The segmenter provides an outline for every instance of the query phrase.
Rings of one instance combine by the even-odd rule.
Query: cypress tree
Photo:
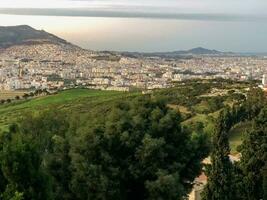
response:
[[[261,112],[258,117],[254,120],[253,127],[251,131],[247,133],[241,146],[241,152],[242,156],[240,164],[240,168],[242,169],[244,175],[243,179],[244,189],[246,198],[244,199],[253,200],[263,199],[264,189],[262,186],[264,185],[264,172],[266,174],[265,170],[267,157],[266,151],[267,153],[267,108],[261,110]]]
[[[231,119],[229,110],[227,109],[220,113],[220,115],[216,124],[216,128],[213,137],[213,150],[211,154],[211,165],[207,167],[208,182],[204,190],[203,195],[203,200],[229,200],[234,199],[233,191],[232,186],[232,175],[233,167],[231,162],[229,158],[230,150],[228,138],[228,132],[230,128]]]

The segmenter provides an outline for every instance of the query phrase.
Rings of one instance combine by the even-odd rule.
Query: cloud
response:
[[[171,18],[175,18],[175,15],[186,14],[195,14],[202,13],[206,14],[229,15],[256,15],[261,17],[265,15],[267,8],[267,0],[44,0],[14,0],[2,1],[0,0],[0,8],[4,9],[6,13],[9,10],[3,8],[12,8],[18,10],[11,10],[12,14],[26,13],[26,9],[32,8],[37,10],[28,10],[32,13],[37,15],[39,10],[39,15],[45,15],[47,10],[47,15],[56,15],[55,11],[46,9],[80,9],[79,14],[76,10],[74,15],[67,11],[60,11],[61,15],[71,15],[88,16],[95,15],[96,11],[98,16],[102,13],[104,16],[108,15],[121,16],[119,15],[130,16],[137,15],[137,13],[142,13],[141,18],[149,14],[151,18],[156,14]],[[19,10],[23,8],[25,10]],[[122,13],[124,14],[117,14]]]
[[[111,9],[94,9],[90,8],[84,9],[79,8],[73,9],[63,8],[59,9],[41,8],[10,8],[6,9],[4,8],[0,9],[0,13],[4,14],[19,15],[29,15],[52,16],[62,16],[85,17],[109,17],[132,18],[150,18],[171,19],[196,20],[201,20],[224,21],[267,21],[267,16],[250,15],[232,14],[224,14],[202,13],[182,13],[166,12],[156,11],[151,8],[150,12],[143,12],[142,9],[139,12],[138,9],[133,10],[129,10],[125,9],[122,5],[115,10]]]

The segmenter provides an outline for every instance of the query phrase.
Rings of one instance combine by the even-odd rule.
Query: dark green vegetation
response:
[[[249,83],[239,83],[220,80],[211,81],[194,81],[179,83],[173,88],[155,91],[150,94],[111,92],[80,89],[64,91],[54,95],[28,100],[21,100],[6,104],[0,106],[0,124],[2,131],[0,142],[0,191],[2,199],[94,199],[183,199],[191,189],[194,178],[199,175],[202,167],[201,160],[208,155],[210,147],[209,143],[213,137],[212,142],[218,151],[212,154],[212,160],[216,160],[219,166],[226,168],[220,176],[226,175],[225,184],[231,177],[231,170],[241,170],[232,166],[227,160],[230,149],[228,142],[229,132],[234,140],[240,143],[240,136],[245,135],[244,129],[249,130],[249,125],[244,128],[243,124],[253,124],[256,116],[260,113],[262,102],[260,98],[262,93],[256,89],[248,93],[247,88],[254,86]],[[260,174],[258,184],[264,185]],[[241,146],[239,151],[245,151]],[[242,176],[237,175],[235,180]],[[223,111],[228,106],[227,112]],[[208,191],[213,192],[213,187]],[[228,191],[227,188],[221,191]]]
[[[36,30],[28,26],[24,25],[20,26],[0,27],[0,48],[5,48],[14,45],[18,45],[28,43],[26,44],[40,42],[44,41],[54,43],[61,43],[65,44],[68,43],[64,40],[44,31],[42,31]]]
[[[18,125],[11,125],[8,130],[1,135],[0,155],[1,177],[1,191],[3,199],[11,199],[18,195],[22,195],[24,199],[139,199],[179,199],[185,196],[190,190],[192,182],[201,170],[201,160],[208,155],[208,146],[205,134],[194,134],[181,127],[181,117],[179,113],[167,107],[165,103],[155,100],[148,96],[139,97],[125,97],[109,103],[105,102],[100,106],[93,107],[83,116],[77,113],[70,117],[58,111],[47,111],[34,115],[26,115]]]
[[[267,103],[266,96],[259,90],[254,89],[249,92],[247,100],[243,102],[239,105],[235,105],[231,108],[224,109],[217,120],[215,132],[213,136],[213,149],[211,153],[211,165],[208,165],[206,169],[208,177],[208,182],[203,193],[203,200],[234,200],[238,199],[243,200],[253,200],[266,199],[266,187],[267,151]],[[249,120],[252,125],[250,128],[246,128],[247,131],[243,133],[244,137],[242,144],[238,148],[241,154],[241,158],[240,161],[236,162],[231,161],[229,157],[230,150],[229,145],[229,134],[232,127],[239,122],[246,122],[247,126]],[[235,130],[239,128],[235,127]]]
[[[223,80],[207,81],[194,81],[190,81],[178,84],[177,87],[161,90],[153,94],[158,98],[163,99],[170,107],[176,109],[180,111],[183,117],[183,124],[193,131],[198,132],[202,131],[211,136],[214,132],[216,121],[220,111],[227,106],[232,106],[235,104],[239,104],[245,100],[248,92],[247,89],[255,85],[251,83],[242,83]],[[245,126],[241,126],[240,130],[232,131],[230,136],[232,140],[231,141],[231,151],[236,154],[236,148],[241,141]],[[238,126],[239,123],[235,124]]]
[[[169,107],[181,112],[182,118],[182,124],[188,127],[194,131],[200,131],[199,129],[210,135],[212,134],[214,128],[214,124],[220,110],[226,105],[231,105],[235,102],[241,102],[245,97],[243,95],[247,93],[246,89],[251,85],[248,83],[239,83],[222,80],[215,81],[190,81],[182,83],[178,83],[177,86],[173,88],[156,91],[152,94],[152,98],[160,99],[166,103]],[[92,107],[105,106],[114,100],[122,97],[139,95],[141,94],[134,93],[126,94],[118,92],[109,92],[80,89],[63,91],[57,95],[42,97],[31,100],[22,100],[10,104],[0,105],[0,130],[8,127],[8,124],[14,122],[23,115],[28,112],[36,112],[53,107],[53,109],[61,109],[70,114],[82,112],[81,114],[86,113]],[[240,143],[243,130],[243,125],[239,132],[233,130],[232,151],[236,152],[236,144]]]

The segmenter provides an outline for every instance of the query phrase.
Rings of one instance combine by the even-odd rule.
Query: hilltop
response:
[[[16,26],[0,27],[0,55],[2,58],[11,59],[9,58],[16,59],[45,60],[60,60],[64,62],[69,63],[73,62],[79,55],[83,55],[85,57],[90,57],[90,52],[70,43],[65,40],[43,30],[37,30],[29,26],[25,25],[19,25],[21,26]]]
[[[68,42],[58,37],[43,30],[37,30],[27,25],[22,25],[18,26],[10,26],[6,27],[4,26],[0,26],[0,48],[5,48],[10,47],[15,45],[34,44],[46,43],[59,44],[67,44]]]

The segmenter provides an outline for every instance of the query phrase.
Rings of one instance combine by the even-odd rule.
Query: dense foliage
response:
[[[104,93],[100,91],[74,90],[61,92],[57,95],[29,100],[21,100],[8,104],[1,105],[0,128],[2,123],[7,124],[14,119],[19,122],[9,126],[8,130],[3,126],[4,133],[0,133],[0,199],[27,200],[49,199],[53,200],[90,199],[185,199],[192,187],[193,181],[202,168],[200,161],[208,155],[210,136],[212,137],[211,165],[205,167],[208,178],[208,184],[203,195],[205,199],[250,200],[263,199],[267,196],[266,129],[266,98],[260,89],[251,88],[248,92],[249,83],[235,83],[219,80],[204,81],[197,80],[186,83],[177,83],[177,87],[155,91],[149,95],[112,93]],[[228,137],[234,126],[248,122],[254,125],[244,132],[244,143],[238,149],[242,156],[240,162],[233,163],[228,157],[230,152]],[[24,112],[33,110],[29,115]],[[23,119],[18,118],[23,114]]]
[[[203,193],[203,198],[207,200],[209,199],[214,200],[234,200],[238,199],[243,200],[253,200],[266,199],[266,179],[267,153],[267,107],[266,98],[263,93],[263,92],[258,89],[251,89],[247,98],[247,100],[240,105],[234,105],[231,111],[225,110],[218,120],[215,132],[213,136],[213,150],[211,154],[211,165],[207,167],[208,183]],[[253,126],[249,132],[244,133],[245,137],[244,136],[243,144],[239,147],[241,155],[241,159],[240,162],[230,162],[229,156],[230,152],[228,138],[228,134],[230,129],[234,124],[246,120],[253,120]]]
[[[203,200],[227,200],[234,199],[232,185],[235,184],[232,179],[232,172],[233,168],[231,162],[229,158],[230,150],[228,139],[227,131],[229,130],[230,126],[230,117],[229,110],[227,109],[221,112],[216,124],[216,128],[215,132],[213,136],[213,149],[211,156],[211,166],[208,166],[207,174],[209,178],[208,183],[205,189],[203,196]]]
[[[202,159],[207,156],[208,150],[207,138],[203,133],[193,134],[181,127],[181,117],[179,113],[170,109],[164,103],[151,99],[148,95],[135,99],[116,102],[106,113],[92,112],[88,114],[87,120],[77,124],[78,118],[73,119],[58,111],[47,111],[38,115],[26,115],[19,125],[13,124],[9,130],[1,135],[0,156],[0,172],[1,180],[0,184],[1,198],[8,199],[76,199],[180,199],[186,196],[190,190],[193,180],[200,172]]]

